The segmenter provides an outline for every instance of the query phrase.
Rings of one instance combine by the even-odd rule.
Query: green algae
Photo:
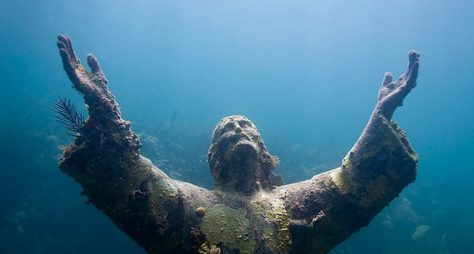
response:
[[[201,229],[203,233],[205,233],[208,240],[211,245],[215,245],[222,244],[227,247],[233,249],[238,249],[243,254],[250,254],[254,252],[255,246],[255,240],[251,239],[249,235],[250,222],[247,217],[247,211],[243,209],[234,209],[222,204],[218,204],[206,209],[206,212],[202,220]]]
[[[260,227],[266,244],[273,253],[288,253],[291,246],[291,241],[289,229],[290,220],[290,216],[286,209],[285,209],[283,201],[279,199],[262,199],[264,200],[250,202],[257,219],[261,222]]]

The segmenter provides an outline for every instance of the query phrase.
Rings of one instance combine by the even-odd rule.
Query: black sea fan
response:
[[[78,113],[73,103],[69,99],[65,98],[60,98],[51,108],[54,112],[54,116],[58,122],[63,123],[67,130],[66,134],[73,136],[77,136],[83,128],[85,121],[82,115]]]

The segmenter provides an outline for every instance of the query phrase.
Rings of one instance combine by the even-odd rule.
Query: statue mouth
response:
[[[256,143],[248,136],[242,133],[238,133],[240,134],[235,134],[225,137],[225,139],[221,140],[224,149],[222,150],[226,151],[226,157],[228,157],[228,159],[231,154],[237,155],[236,154],[243,156],[247,156],[252,154],[253,153],[258,153],[258,149]]]
[[[233,146],[231,146],[228,152],[241,158],[254,158],[258,153],[258,149],[255,143],[249,140],[245,139],[240,139],[240,140],[236,142]]]
[[[228,133],[228,134],[223,135],[220,142],[221,142],[228,145],[228,146],[232,146],[238,143],[246,141],[251,142],[252,142],[252,139],[247,135],[243,133],[231,133],[233,134]]]
[[[235,150],[236,149],[241,149],[245,147],[251,147],[255,148],[255,143],[247,139],[243,139],[243,138],[239,140],[233,145],[233,149]]]

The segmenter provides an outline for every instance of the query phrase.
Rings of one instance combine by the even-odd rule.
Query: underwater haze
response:
[[[56,45],[57,34],[67,34],[72,40],[77,54],[84,62],[87,53],[93,52],[98,58],[109,81],[109,88],[119,101],[124,119],[130,120],[143,145],[142,152],[171,177],[212,189],[212,182],[206,158],[213,128],[222,117],[235,114],[245,115],[257,125],[270,152],[281,159],[277,172],[289,183],[308,179],[314,175],[339,166],[342,159],[360,135],[373,109],[384,72],[391,71],[397,78],[405,69],[409,49],[415,49],[421,54],[418,84],[392,118],[407,132],[408,138],[419,155],[418,179],[407,188],[364,228],[335,248],[332,254],[401,253],[474,253],[474,169],[474,1],[408,0],[378,1],[256,1],[228,1],[82,0],[0,0],[0,104],[2,109],[0,131],[0,253],[145,253],[142,249],[96,208],[87,204],[79,185],[60,171],[57,165],[61,147],[73,142],[64,127],[53,118],[51,108],[59,97],[70,98],[85,115],[82,98],[73,89],[63,69]]]

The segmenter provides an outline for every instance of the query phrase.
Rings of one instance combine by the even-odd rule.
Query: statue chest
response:
[[[201,246],[200,253],[239,253],[243,254],[262,253],[288,253],[291,246],[291,239],[289,229],[290,215],[286,210],[282,200],[274,198],[263,197],[259,197],[241,202],[235,202],[235,200],[227,199],[227,202],[214,205],[210,207],[206,207],[200,226],[201,231],[205,234],[207,241]]]

